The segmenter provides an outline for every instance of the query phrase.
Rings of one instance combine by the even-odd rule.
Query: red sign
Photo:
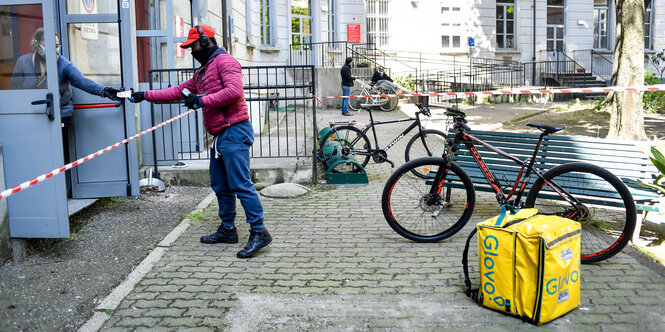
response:
[[[361,33],[360,24],[347,24],[347,42],[354,43],[360,43],[361,41]]]

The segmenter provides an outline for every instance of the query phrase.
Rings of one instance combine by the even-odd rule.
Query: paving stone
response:
[[[336,331],[393,330],[424,331],[439,330],[466,331],[532,331],[537,327],[512,317],[480,307],[465,295],[461,259],[466,238],[477,223],[499,213],[493,195],[477,192],[477,208],[472,218],[459,233],[440,243],[415,243],[402,238],[387,225],[380,204],[383,185],[393,170],[387,165],[370,164],[368,171],[373,180],[366,186],[317,187],[304,197],[290,199],[262,198],[267,225],[274,239],[273,244],[249,260],[238,260],[235,255],[248,239],[248,225],[242,221],[237,223],[240,239],[237,245],[206,245],[199,243],[199,236],[213,232],[219,224],[216,201],[204,210],[204,220],[190,226],[139,284],[122,302],[103,326],[103,331],[165,327],[172,330],[239,330]],[[665,331],[665,277],[637,261],[633,256],[623,253],[605,262],[582,267],[582,308],[536,329],[540,331]],[[471,267],[473,285],[479,282],[477,268]],[[239,200],[236,207],[240,220],[244,213]],[[472,248],[471,257],[475,257],[477,250]]]

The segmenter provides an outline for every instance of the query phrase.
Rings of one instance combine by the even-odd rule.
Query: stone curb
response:
[[[154,263],[158,262],[169,248],[187,229],[190,225],[190,220],[186,217],[175,227],[141,263],[127,276],[123,282],[119,285],[95,308],[95,312],[91,318],[77,330],[80,332],[97,332],[111,316],[108,312],[114,311],[122,301],[135,287],[153,267]],[[210,205],[216,197],[214,192],[212,192],[201,201],[191,213],[201,212]]]

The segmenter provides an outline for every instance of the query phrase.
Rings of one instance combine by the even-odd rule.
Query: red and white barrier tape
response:
[[[609,87],[568,88],[564,89],[516,89],[485,91],[467,92],[454,92],[432,93],[395,94],[335,96],[327,96],[325,97],[311,96],[321,103],[321,98],[327,99],[344,98],[408,97],[433,96],[463,97],[474,96],[500,95],[517,94],[545,94],[568,93],[594,93],[615,92],[638,91],[665,91],[665,84],[658,84],[656,85],[620,87],[615,86]],[[181,118],[195,111],[196,110],[190,110],[186,112],[161,123],[157,125],[96,152],[31,180],[1,192],[0,193],[0,199],[3,199],[46,180],[56,175],[64,172],[85,162],[154,130]]]
[[[131,141],[143,135],[183,117],[195,111],[196,110],[191,109],[186,112],[145,130],[137,134],[84,157],[59,168],[53,170],[29,181],[27,181],[7,190],[0,192],[0,200],[10,196],[46,180],[56,175],[64,172],[85,162]]]
[[[616,92],[639,91],[665,91],[665,84],[658,84],[655,85],[620,87],[615,86],[609,87],[568,88],[560,89],[510,89],[487,91],[463,92],[420,93],[404,94],[389,94],[367,95],[333,96],[320,97],[314,96],[320,103],[322,98],[327,99],[356,98],[399,97],[443,96],[454,98],[473,96],[504,95],[515,94],[546,94],[569,93],[597,93]]]

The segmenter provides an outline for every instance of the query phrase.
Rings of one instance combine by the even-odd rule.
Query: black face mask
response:
[[[194,51],[191,52],[192,56],[202,65],[206,64],[209,59],[211,56],[218,48],[217,46],[213,46],[208,48],[204,48]]]

